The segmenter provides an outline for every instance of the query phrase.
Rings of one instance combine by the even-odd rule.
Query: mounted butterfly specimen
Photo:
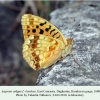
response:
[[[66,40],[62,33],[52,24],[46,20],[40,17],[34,15],[28,14],[24,14],[22,17],[21,23],[22,25],[23,33],[24,37],[23,52],[22,50],[23,54],[23,57],[30,66],[32,68],[35,70],[39,70],[44,69],[54,64],[61,59],[66,57],[69,53],[70,54],[73,42],[73,40],[74,39],[70,38]]]

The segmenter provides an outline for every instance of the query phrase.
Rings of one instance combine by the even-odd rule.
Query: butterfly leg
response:
[[[70,54],[72,55],[72,56],[74,60],[77,64],[80,68],[80,65],[76,60],[74,57],[73,52],[72,54],[72,49]]]
[[[50,69],[47,71],[45,75],[52,70],[57,62],[56,62],[52,65],[51,65]],[[59,60],[58,59],[58,61],[59,61]]]
[[[64,59],[66,57],[61,57],[59,60],[59,61]]]

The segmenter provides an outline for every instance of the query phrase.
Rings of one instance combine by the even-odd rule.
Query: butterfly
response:
[[[29,65],[29,66],[35,70],[39,70],[44,69],[54,64],[58,61],[65,58],[68,54],[70,54],[73,42],[73,40],[74,39],[70,38],[66,40],[62,33],[52,24],[46,20],[40,17],[30,14],[24,14],[22,17],[21,22],[23,31],[24,41],[22,53],[23,53],[23,57]]]

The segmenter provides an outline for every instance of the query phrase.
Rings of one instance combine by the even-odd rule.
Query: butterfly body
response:
[[[29,14],[24,14],[22,17],[22,25],[24,37],[23,52],[23,56],[26,61],[30,66],[31,67],[35,70],[38,70],[46,68],[50,66],[55,63],[62,58],[64,58],[70,53],[73,41],[73,39],[71,38],[67,40],[64,37],[60,31],[53,25],[46,20],[37,16]]]

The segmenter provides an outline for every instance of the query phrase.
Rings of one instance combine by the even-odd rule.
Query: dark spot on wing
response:
[[[49,28],[44,29],[48,32],[51,28],[51,25],[49,25]]]
[[[59,33],[57,32],[53,34],[52,37],[53,37]]]
[[[36,29],[33,29],[32,32],[35,33],[36,31]]]
[[[43,34],[44,32],[44,30],[40,29],[40,34]]]
[[[50,31],[50,34],[54,31],[56,30],[54,29]]]
[[[39,28],[38,24],[37,26],[36,24],[36,28]]]
[[[42,26],[46,24],[46,20],[44,23],[40,23],[40,26]]]
[[[27,33],[31,32],[29,31],[31,30],[27,30]]]
[[[60,35],[57,37],[56,36],[57,40],[60,36]]]

